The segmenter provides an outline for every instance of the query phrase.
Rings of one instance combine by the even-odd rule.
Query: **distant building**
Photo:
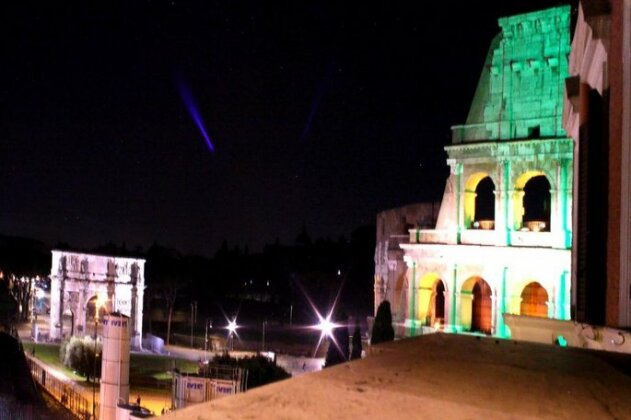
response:
[[[400,245],[409,241],[409,230],[413,228],[430,228],[435,226],[441,202],[429,202],[409,205],[394,209],[383,211],[377,215],[376,228],[375,275],[375,312],[382,300],[388,300],[391,304],[393,320],[400,324],[406,321],[408,302],[407,267],[403,260],[404,253]]]
[[[386,273],[383,259],[376,259],[375,286],[375,305],[385,298],[394,302],[394,320],[412,336],[422,327],[439,328],[448,331],[475,331],[500,336],[510,335],[502,317],[505,313],[565,320],[571,317],[571,277],[573,142],[562,127],[564,83],[568,73],[568,56],[570,52],[570,7],[564,6],[498,19],[501,31],[491,44],[466,123],[452,128],[452,144],[446,147],[450,172],[435,226],[428,229],[417,223],[407,230],[407,238],[397,238],[400,251],[388,251],[396,271],[394,280]],[[377,254],[383,255],[383,242],[378,240]]]
[[[93,333],[97,314],[101,320],[104,314],[118,312],[130,317],[131,326],[130,330],[132,347],[141,347],[142,327],[145,259],[98,255],[64,251],[52,250],[51,285],[50,337],[57,340],[70,335],[80,335]]]

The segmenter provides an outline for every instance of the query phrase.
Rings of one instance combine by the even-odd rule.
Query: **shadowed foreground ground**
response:
[[[4,420],[39,419],[64,419],[69,418],[69,412],[59,405],[55,400],[44,393],[35,385],[22,350],[17,340],[10,335],[3,332],[0,335],[0,419]]]
[[[433,334],[372,347],[372,355],[364,359],[259,388],[240,395],[176,411],[164,419],[344,419],[491,418],[631,418],[631,377],[629,371],[631,360],[629,356],[603,354],[598,352],[459,335]]]

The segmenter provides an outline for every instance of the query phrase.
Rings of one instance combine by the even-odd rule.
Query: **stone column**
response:
[[[417,281],[416,279],[417,275],[416,271],[417,263],[413,261],[410,268],[411,273],[408,279],[408,305],[409,309],[407,322],[409,326],[409,335],[413,337],[416,333],[416,318],[417,320],[416,309],[417,301],[416,297]]]
[[[141,277],[136,284],[137,289],[136,320],[136,329],[138,336],[138,346],[141,347],[142,345],[143,320],[144,302],[144,284]]]
[[[499,300],[495,293],[494,293],[490,295],[491,301],[491,335],[497,335],[498,331],[497,327],[498,323],[498,315],[499,311],[498,308]]]
[[[61,338],[59,325],[61,324],[63,309],[63,287],[62,285],[63,281],[57,276],[53,276],[51,280],[51,303],[49,323],[49,337],[52,339],[57,339]]]
[[[497,244],[507,246],[511,245],[511,239],[510,234],[513,229],[513,195],[514,191],[511,186],[511,161],[505,160],[501,162],[498,180],[498,184],[495,191],[496,198],[495,217],[495,229],[497,233]]]
[[[556,297],[555,309],[556,307],[556,318],[563,320],[569,320],[570,318],[571,296],[569,288],[570,288],[571,282],[569,271],[565,270],[560,273],[559,281],[559,285],[557,289],[555,299]]]
[[[448,325],[451,332],[457,332],[458,328],[459,320],[460,296],[457,289],[457,266],[455,263],[451,268],[452,277],[451,280],[451,287],[449,288],[451,291],[449,301],[449,309],[448,314],[449,324],[445,323]]]
[[[444,300],[444,310],[443,327],[446,331],[447,330],[450,323],[451,323],[450,314],[451,303],[452,295],[453,293],[447,291],[452,289],[447,289],[443,292]]]
[[[499,293],[497,297],[498,313],[496,334],[501,337],[506,338],[509,336],[503,317],[509,310],[506,303],[507,301],[507,287],[508,267],[502,267],[500,275],[501,275],[501,281]]]
[[[79,306],[77,316],[79,318],[78,322],[84,335],[88,334],[86,330],[87,326],[86,323],[87,313],[86,308],[89,297],[89,281],[83,284],[83,288],[80,294]]]
[[[461,233],[465,228],[464,193],[463,195],[464,188],[462,176],[463,170],[463,164],[459,162],[453,162],[452,170],[456,177],[455,181],[456,191],[456,209],[457,213],[456,214],[457,228],[456,243],[459,244],[461,243]]]

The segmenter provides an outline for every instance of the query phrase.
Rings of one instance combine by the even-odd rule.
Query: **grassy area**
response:
[[[140,386],[151,389],[163,389],[168,386],[171,378],[171,369],[176,368],[183,372],[197,372],[197,363],[186,360],[173,358],[165,356],[138,354],[132,354],[130,362],[130,382],[131,386]],[[35,349],[35,357],[47,364],[61,371],[74,381],[85,384],[86,378],[79,375],[62,365],[59,356],[59,345],[49,344],[23,343],[25,350],[30,353]]]
[[[191,361],[164,356],[137,354],[132,354],[130,364],[130,382],[131,386],[139,386],[147,388],[162,389],[170,386],[171,374],[172,369],[176,368],[183,372],[197,373],[198,368],[197,364]]]
[[[23,343],[23,347],[29,354],[33,354],[33,348],[35,351],[35,357],[58,370],[62,371],[64,374],[73,380],[79,382],[85,382],[86,378],[77,374],[63,365],[60,360],[59,354],[60,352],[60,346],[56,344]]]

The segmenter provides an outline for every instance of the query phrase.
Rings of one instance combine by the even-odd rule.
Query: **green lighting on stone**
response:
[[[508,267],[504,267],[502,271],[501,295],[500,298],[500,314],[503,314],[507,312],[506,305],[506,287],[507,279]],[[510,338],[510,334],[507,332],[507,328],[504,322],[503,316],[500,315],[498,322],[499,326],[498,331],[498,336],[502,338]]]
[[[568,344],[566,339],[562,336],[558,336],[557,339],[558,345],[561,347],[567,347]]]
[[[535,12],[502,18],[498,21],[501,31],[491,44],[468,117],[465,125],[453,127],[454,143],[473,141],[506,140],[529,138],[549,138],[566,136],[561,124],[564,82],[568,74],[568,57],[570,50],[570,6],[563,6]]]
[[[412,275],[410,281],[410,290],[409,313],[410,327],[409,331],[411,337],[415,335],[415,329],[416,325],[415,321],[416,317],[415,305],[416,299],[416,264],[415,261],[412,265]]]

